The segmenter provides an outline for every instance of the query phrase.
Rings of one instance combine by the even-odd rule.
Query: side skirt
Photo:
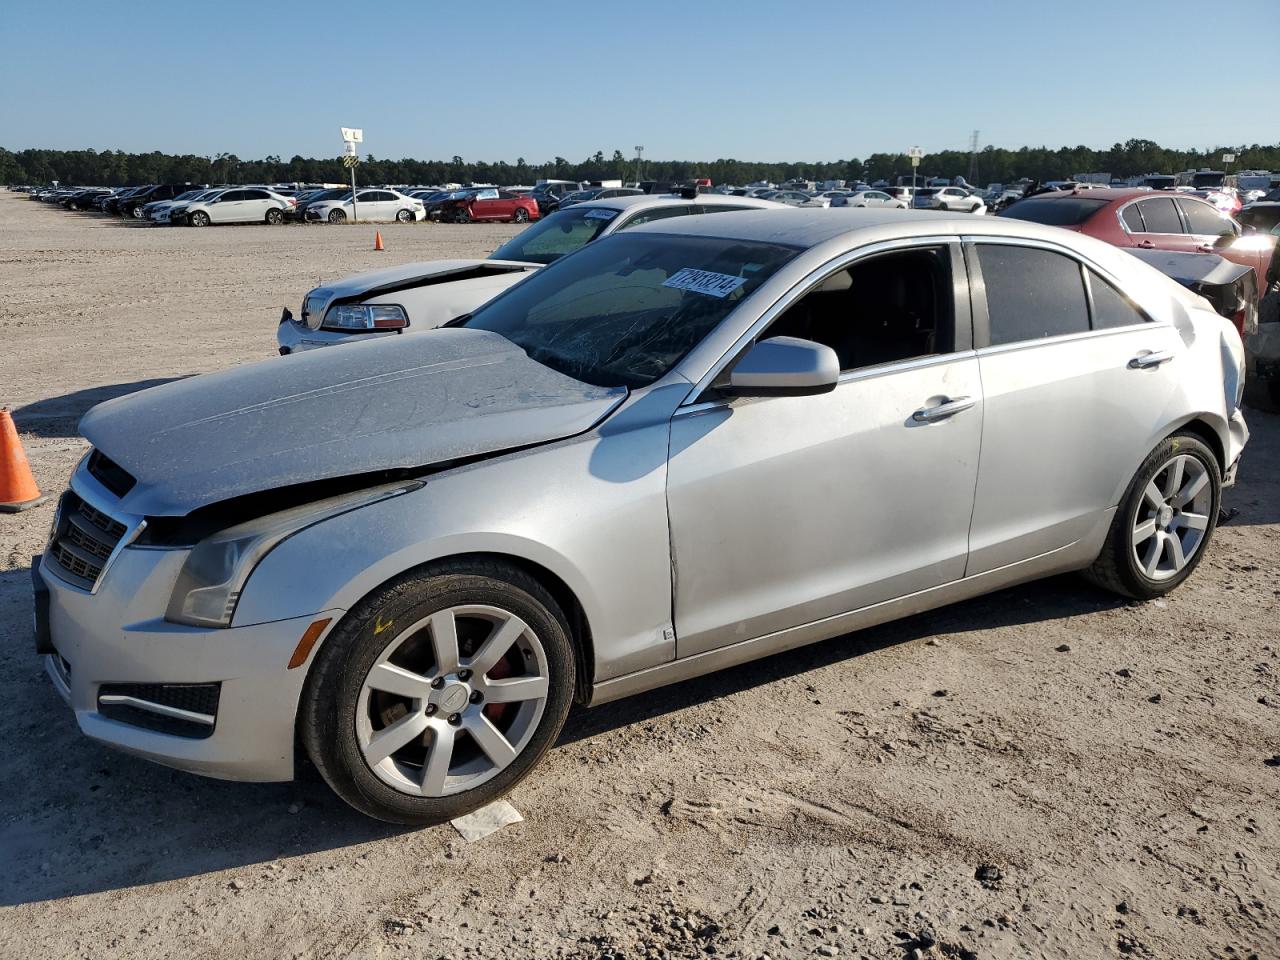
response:
[[[943,585],[853,611],[744,641],[594,684],[588,703],[594,706],[738,665],[743,663],[947,605],[1024,582],[1085,567],[1096,558],[1115,508],[1107,510],[1089,537],[1037,556]]]

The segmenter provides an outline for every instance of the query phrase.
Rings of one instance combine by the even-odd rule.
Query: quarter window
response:
[[[1215,236],[1233,235],[1234,231],[1231,221],[1208,204],[1190,200],[1180,199],[1178,203],[1188,223],[1188,232],[1192,234]]]
[[[1129,326],[1146,322],[1147,318],[1133,305],[1131,301],[1107,281],[1089,269],[1088,274],[1093,307],[1092,325],[1094,330]]]
[[[1009,245],[980,244],[976,247],[986,295],[989,323],[989,340],[991,345],[1016,343],[1085,332],[1090,329],[1088,309],[1080,263],[1066,256],[1042,249]]]
[[[1122,218],[1129,231],[1133,233],[1139,233],[1146,232],[1146,230],[1138,204],[1134,203],[1125,208],[1122,214]]]
[[[688,215],[692,213],[692,207],[687,205],[676,205],[676,206],[656,208],[640,212],[617,228],[618,230],[622,230],[663,219]]]
[[[1136,205],[1141,208],[1146,231],[1150,233],[1171,234],[1183,234],[1183,228],[1173,199],[1168,197],[1162,197],[1141,201]]]

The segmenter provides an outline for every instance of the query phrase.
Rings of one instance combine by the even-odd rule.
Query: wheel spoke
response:
[[[1187,559],[1184,553],[1180,536],[1176,534],[1168,534],[1167,541],[1169,546],[1171,557],[1175,571],[1183,569],[1186,565]]]
[[[512,615],[507,621],[494,629],[467,665],[476,674],[482,676],[495,666],[512,645],[526,630],[525,622]]]
[[[1207,529],[1209,517],[1201,514],[1187,513],[1182,513],[1177,519],[1178,525],[1187,529],[1203,531]]]
[[[422,734],[427,729],[428,721],[423,713],[415,712],[406,715],[373,735],[364,751],[367,760],[371,765],[375,766]]]
[[[1209,481],[1209,475],[1207,470],[1203,470],[1181,486],[1171,502],[1175,506],[1182,506],[1192,502]]]
[[[1155,519],[1151,518],[1137,524],[1133,531],[1133,543],[1135,547],[1144,542],[1156,533],[1157,529],[1157,524]]]
[[[1158,564],[1164,552],[1164,533],[1156,533],[1152,540],[1142,564],[1143,569],[1147,576],[1154,576]]]
[[[371,688],[411,699],[426,699],[430,694],[430,681],[425,677],[388,662],[384,662],[375,666],[370,672],[366,683]]]
[[[489,681],[484,688],[485,703],[515,703],[545,697],[548,691],[548,680],[543,677],[522,677],[509,679]]]
[[[1158,509],[1165,505],[1165,496],[1152,479],[1144,489],[1144,498],[1151,504]]]
[[[1166,469],[1166,478],[1163,490],[1164,497],[1167,501],[1182,487],[1186,458],[1181,456],[1172,460]]]
[[[516,758],[516,752],[504,735],[481,713],[477,713],[467,722],[467,730],[480,748],[499,769],[505,768]]]
[[[436,723],[432,729],[432,741],[427,761],[424,766],[421,787],[424,795],[442,796],[451,763],[455,741],[455,728],[449,725]]]
[[[456,672],[459,664],[459,655],[455,617],[452,609],[446,609],[433,614],[430,619],[430,628],[437,672],[443,674]]]

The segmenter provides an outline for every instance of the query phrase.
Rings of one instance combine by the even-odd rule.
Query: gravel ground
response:
[[[52,506],[0,519],[0,957],[475,957],[675,957],[1220,958],[1280,958],[1280,636],[1275,629],[1280,565],[1280,416],[1252,411],[1253,439],[1226,505],[1238,509],[1194,578],[1163,602],[1123,603],[1070,577],[1036,583],[572,716],[559,746],[510,798],[526,820],[470,845],[449,826],[410,832],[360,819],[312,777],[294,784],[245,785],[205,780],[109,752],[83,739],[30,650],[29,557],[43,548]],[[74,422],[92,403],[148,384],[271,356],[277,315],[318,280],[406,260],[486,254],[514,231],[513,226],[382,226],[388,252],[374,254],[370,227],[153,229],[60,210],[0,193],[0,401],[14,410],[41,489],[57,493],[84,449]]]

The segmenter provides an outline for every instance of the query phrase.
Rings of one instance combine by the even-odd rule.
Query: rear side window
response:
[[[980,244],[976,247],[986,295],[989,319],[989,341],[993,346],[1086,332],[1090,329],[1088,307],[1080,265],[1074,259],[1049,251],[1026,247],[992,244]]]
[[[1148,319],[1123,294],[1107,281],[1091,270],[1088,273],[1093,305],[1093,329],[1107,329],[1144,323]]]
[[[1190,200],[1182,199],[1177,202],[1185,215],[1190,233],[1200,235],[1220,236],[1233,234],[1234,230],[1229,220],[1208,204]]]
[[[1173,199],[1168,197],[1163,197],[1140,201],[1137,205],[1141,210],[1146,232],[1150,233],[1173,234],[1179,234],[1184,231]]]

